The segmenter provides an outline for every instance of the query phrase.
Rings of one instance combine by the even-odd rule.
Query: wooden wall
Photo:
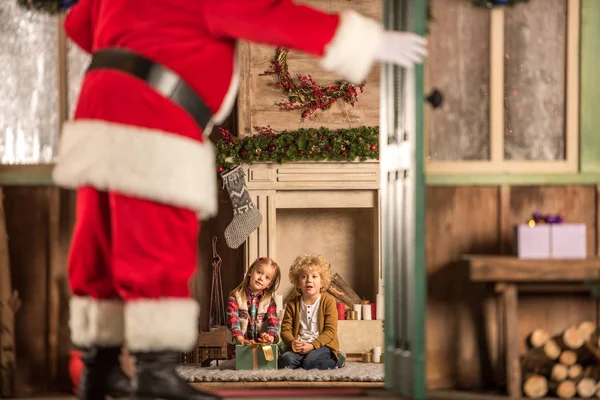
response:
[[[462,254],[510,254],[513,250],[513,226],[528,220],[533,210],[549,213],[564,212],[567,222],[582,222],[587,224],[587,249],[590,257],[598,253],[598,194],[596,186],[548,186],[544,187],[524,186],[474,186],[470,187],[427,187],[426,248],[428,278],[427,343],[428,382],[430,388],[478,388],[494,386],[494,378],[503,376],[493,368],[501,350],[497,347],[498,335],[495,324],[497,315],[492,288],[486,285],[469,283],[467,268],[459,260]],[[520,296],[520,310],[519,333],[524,351],[525,336],[535,328],[540,327],[557,333],[568,326],[586,319],[595,320],[595,303],[585,294],[565,294],[559,295],[525,294]]]
[[[239,47],[241,79],[238,101],[239,136],[255,134],[251,128],[256,125],[261,126],[269,125],[276,130],[292,130],[324,126],[331,129],[352,128],[363,126],[379,126],[379,100],[380,68],[376,64],[367,77],[364,92],[359,94],[358,101],[354,107],[347,103],[339,101],[326,111],[318,111],[310,117],[302,120],[300,111],[282,111],[277,104],[282,100],[286,100],[283,92],[275,86],[276,78],[272,76],[260,76],[269,67],[269,63],[275,53],[275,49],[271,46],[243,43]],[[288,57],[289,72],[294,77],[298,74],[311,76],[320,85],[332,84],[340,79],[339,75],[327,72],[320,68],[318,58],[296,51],[290,50]],[[337,12],[349,8],[377,20],[381,19],[381,0],[301,0],[297,3],[304,3],[331,12]]]

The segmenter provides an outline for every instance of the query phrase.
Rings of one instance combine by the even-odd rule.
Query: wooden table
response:
[[[469,264],[470,280],[474,282],[494,283],[504,310],[504,347],[506,354],[506,380],[508,395],[514,398],[521,398],[522,388],[522,377],[519,353],[520,343],[518,335],[518,291],[542,288],[546,291],[563,291],[570,286],[576,285],[579,290],[584,289],[583,282],[600,279],[600,258],[591,258],[583,260],[564,260],[546,259],[534,260],[520,259],[514,256],[467,255],[463,257]]]

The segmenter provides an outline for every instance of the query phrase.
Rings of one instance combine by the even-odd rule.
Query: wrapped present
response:
[[[570,223],[568,224],[554,224],[550,225],[550,238],[551,258],[558,259],[585,259],[587,256],[586,225],[581,223]]]
[[[586,224],[563,223],[564,219],[562,215],[558,214],[543,215],[535,211],[527,224],[521,224],[517,226],[517,254],[519,258],[526,259],[579,259],[586,258]]]
[[[521,224],[517,226],[517,254],[520,259],[549,259],[551,254],[550,245],[550,225],[541,225],[531,226],[527,224]]]
[[[235,354],[236,370],[259,370],[278,369],[278,348],[276,344],[260,344],[246,345],[236,345]]]

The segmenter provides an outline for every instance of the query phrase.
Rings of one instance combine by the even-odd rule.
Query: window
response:
[[[533,0],[515,7],[503,7],[490,10],[474,7],[467,0],[431,0],[433,19],[429,24],[429,58],[426,67],[426,87],[439,89],[444,95],[444,105],[438,109],[427,109],[425,113],[426,151],[426,170],[428,174],[570,174],[578,172],[579,158],[579,56],[581,0]]]

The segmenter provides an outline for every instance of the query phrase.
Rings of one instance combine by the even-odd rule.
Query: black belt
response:
[[[125,49],[117,48],[110,48],[97,51],[93,55],[91,63],[87,70],[88,71],[104,68],[119,70],[130,74],[143,80],[160,93],[186,110],[204,131],[212,115],[211,111],[192,89],[173,71],[142,56]]]

